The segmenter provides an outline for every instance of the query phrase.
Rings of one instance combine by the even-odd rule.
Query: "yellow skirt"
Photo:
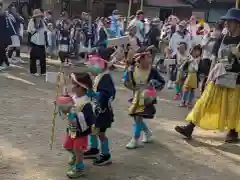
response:
[[[227,130],[234,129],[238,132],[240,132],[240,87],[233,89],[226,88],[216,85],[211,81],[207,86],[202,95],[192,110],[187,116],[186,120],[192,122],[196,125],[203,129],[210,130],[218,130],[222,131]]]
[[[197,80],[197,76],[196,72],[188,72],[188,74],[184,82],[184,88],[195,89],[197,88],[198,84]]]

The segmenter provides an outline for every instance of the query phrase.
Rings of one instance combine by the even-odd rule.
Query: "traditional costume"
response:
[[[187,69],[184,68],[184,63],[189,60],[189,57],[187,51],[187,47],[186,43],[180,43],[179,46],[177,54],[175,55],[176,61],[176,73],[175,71],[176,76],[175,87],[176,93],[173,99],[176,100],[180,99],[182,95],[182,89],[185,79],[186,79]],[[179,48],[185,48],[185,53],[181,53],[179,52]]]
[[[161,90],[165,86],[165,81],[155,69],[150,66],[150,69],[145,70],[139,68],[137,64],[132,64],[128,69],[124,77],[124,83],[125,87],[133,91],[133,97],[129,100],[131,104],[129,108],[129,115],[134,118],[134,123],[133,127],[134,131],[133,138],[127,145],[126,148],[133,149],[138,147],[138,141],[141,135],[142,130],[144,132],[143,141],[145,143],[149,142],[150,138],[152,135],[147,125],[143,119],[152,119],[156,112],[154,105],[156,102],[156,97],[153,97],[152,101],[148,101],[148,103],[146,99],[151,97],[146,97],[146,90],[150,94],[154,94],[155,89]],[[140,49],[139,52],[143,51],[144,52],[136,54],[135,59],[141,61],[144,56],[149,54],[144,50]]]
[[[192,105],[194,98],[194,94],[195,90],[198,86],[198,65],[200,61],[200,57],[196,58],[190,57],[190,60],[186,62],[181,66],[183,66],[182,69],[186,69],[187,71],[186,75],[183,76],[186,76],[183,85],[183,91],[182,98],[180,106],[183,107],[188,106],[190,109],[192,106]]]
[[[103,69],[101,73],[100,74],[98,70],[93,72],[97,73],[97,74],[95,78],[93,89],[93,91],[88,93],[88,94],[91,98],[94,107],[94,111],[96,116],[96,118],[93,129],[93,134],[89,136],[89,148],[84,154],[85,158],[93,158],[95,159],[93,163],[98,166],[104,165],[110,163],[111,163],[111,156],[109,148],[109,140],[106,134],[107,129],[111,127],[111,125],[114,120],[114,116],[111,103],[115,98],[116,91],[114,83],[109,71]],[[104,69],[106,69],[107,65],[105,61],[105,65]],[[99,61],[104,61],[103,59],[99,59]],[[100,151],[99,148],[99,140],[100,142]],[[96,66],[93,64],[89,66]],[[98,156],[100,152],[100,157],[98,157]]]
[[[67,151],[71,153],[71,156],[68,164],[71,166],[67,173],[68,178],[77,178],[84,175],[84,166],[83,161],[79,159],[79,155],[74,153],[77,151],[83,152],[88,146],[88,135],[91,134],[91,129],[93,124],[95,120],[95,116],[93,110],[92,103],[91,105],[91,100],[86,94],[82,96],[73,95],[72,97],[68,95],[63,95],[57,98],[56,102],[59,108],[60,113],[62,118],[68,122],[66,133],[66,137],[64,143],[64,147]],[[88,88],[88,85],[81,81],[77,80],[75,74],[71,74],[71,79],[76,85],[81,87],[86,88],[86,93]]]
[[[227,130],[229,131],[226,138],[226,142],[234,142],[238,141],[238,132],[240,132],[240,87],[239,89],[240,81],[240,51],[239,49],[240,35],[239,28],[237,34],[234,37],[229,34],[225,35],[220,41],[216,41],[215,48],[216,54],[218,54],[218,59],[219,63],[212,69],[209,75],[209,81],[207,86],[205,90],[200,98],[192,110],[185,119],[191,122],[186,126],[180,126],[174,127],[176,131],[181,134],[188,138],[191,138],[195,125],[208,130],[218,130],[222,131]],[[240,21],[240,10],[232,8],[228,11],[226,15],[222,19],[239,25]],[[231,30],[229,27],[229,33]]]

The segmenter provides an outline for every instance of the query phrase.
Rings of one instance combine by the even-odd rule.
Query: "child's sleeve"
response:
[[[82,111],[82,112],[84,116],[85,121],[88,128],[91,128],[94,123],[95,123],[95,117],[92,106],[90,103],[87,103],[84,107]]]
[[[110,75],[104,75],[100,81],[97,88],[97,92],[99,93],[98,97],[98,101],[101,108],[102,109],[106,108],[108,107],[110,98],[115,98],[116,90],[114,84]]]

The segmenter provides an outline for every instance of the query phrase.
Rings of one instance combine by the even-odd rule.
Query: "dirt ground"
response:
[[[132,132],[132,123],[131,119],[127,114],[127,100],[132,93],[123,88],[120,82],[121,77],[121,72],[114,72],[113,75],[117,88],[117,97],[114,103],[115,119],[112,129],[109,130],[108,135],[111,140],[111,147],[113,164],[105,167],[94,167],[90,161],[86,160],[87,169],[85,178],[79,178],[86,180],[126,180],[130,179],[135,180],[222,180],[226,179],[233,180],[240,180],[240,150],[239,145],[228,145],[223,143],[225,133],[221,133],[197,129],[194,135],[194,140],[190,141],[185,141],[182,137],[175,133],[173,129],[175,125],[184,124],[184,118],[189,110],[178,108],[177,103],[171,100],[174,91],[166,90],[159,93],[159,100],[157,106],[157,115],[155,119],[147,121],[154,134],[154,142],[136,150],[126,150],[125,146],[131,138]],[[0,74],[0,180],[67,180],[66,176],[68,155],[63,149],[61,140],[65,131],[65,123],[57,117],[55,133],[56,133],[53,150],[49,150],[49,144],[53,107],[52,103],[55,93],[55,88],[53,84],[46,83],[43,77],[33,77],[29,75],[26,66],[14,66],[10,71]],[[58,71],[56,66],[49,62],[49,71]]]

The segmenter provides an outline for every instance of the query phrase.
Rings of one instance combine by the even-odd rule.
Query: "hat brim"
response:
[[[240,18],[229,16],[223,16],[222,15],[221,20],[226,20],[224,21],[229,20],[234,20],[240,22]]]

